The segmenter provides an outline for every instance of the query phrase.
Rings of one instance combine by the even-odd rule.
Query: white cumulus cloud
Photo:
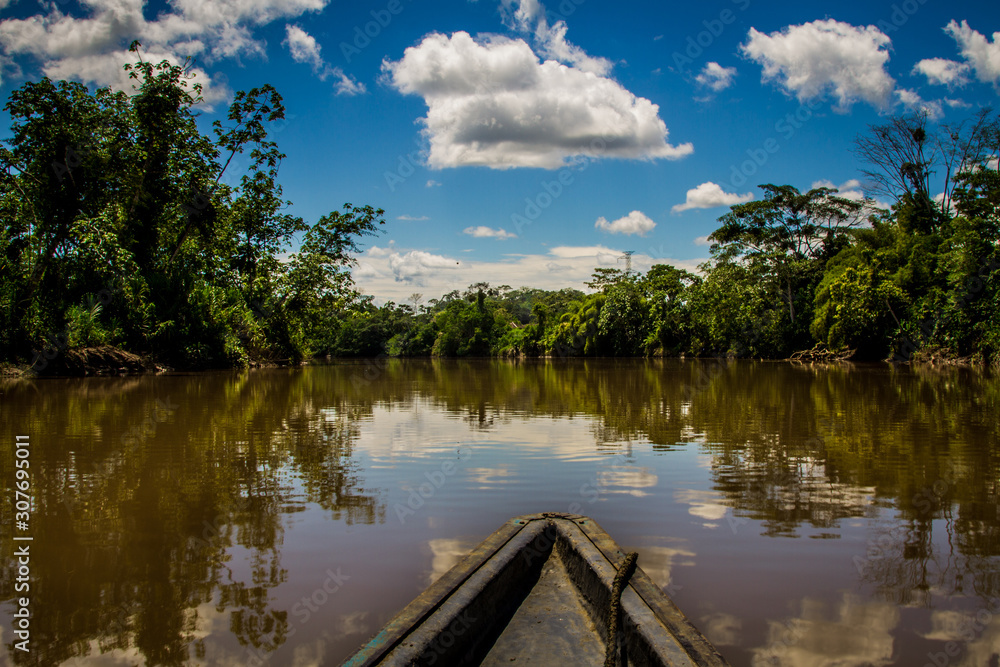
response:
[[[944,203],[946,198],[944,192],[940,192],[931,199],[935,202],[940,206]],[[949,214],[954,214],[954,210],[952,202],[950,196],[947,200],[946,208]]]
[[[710,89],[717,92],[723,90],[731,85],[733,79],[737,72],[735,67],[723,67],[716,62],[708,62],[703,69],[695,79],[697,83]]]
[[[368,248],[366,255],[367,257],[380,258],[387,257],[395,252],[394,242],[390,241],[389,247],[383,248],[374,245]]]
[[[463,233],[477,238],[495,238],[501,240],[505,240],[513,238],[518,238],[516,234],[510,233],[501,228],[495,229],[485,226],[476,226],[474,227],[468,227],[463,230]]]
[[[74,16],[64,13],[56,3],[42,3],[44,12],[25,17],[0,20],[0,52],[5,60],[32,57],[44,75],[130,91],[134,82],[123,75],[122,65],[136,61],[136,56],[126,50],[133,40],[141,41],[144,60],[156,62],[165,59],[174,64],[182,64],[187,56],[198,56],[200,62],[210,64],[221,59],[265,56],[265,44],[253,34],[256,29],[280,18],[301,16],[305,12],[322,10],[329,0],[220,0],[209,2],[198,0],[173,0],[152,21],[144,17],[145,0],[88,0],[78,3],[85,15]],[[206,104],[210,105],[230,95],[225,85],[212,80],[202,69],[194,68],[189,83],[201,83]]]
[[[678,213],[691,209],[702,209],[739,204],[750,201],[755,197],[751,191],[742,195],[724,192],[718,184],[710,181],[701,184],[696,187],[687,191],[685,203],[672,206],[672,212]]]
[[[822,179],[813,182],[811,188],[825,187],[835,189],[838,191],[834,196],[858,202],[865,202],[865,210],[869,212],[875,212],[879,209],[891,209],[891,203],[874,198],[866,200],[861,181],[857,179],[850,179],[838,185],[828,179]]]
[[[544,6],[537,0],[501,0],[501,9],[505,22],[509,27],[529,32],[538,22],[546,20]]]
[[[636,96],[611,79],[551,60],[541,61],[524,40],[490,35],[479,42],[463,31],[449,36],[433,33],[405,51],[402,60],[382,62],[384,80],[402,93],[421,95],[429,108],[422,122],[430,144],[429,167],[487,166],[498,169],[517,167],[559,168],[576,156],[640,159],[679,158],[694,152],[690,143],[674,146],[667,142],[667,128],[658,115],[659,106]]]
[[[837,111],[847,111],[859,98],[878,108],[886,108],[895,84],[884,68],[889,58],[890,38],[874,26],[858,27],[831,19],[798,25],[788,26],[781,31],[765,34],[751,28],[748,34],[749,40],[740,47],[746,56],[763,66],[763,80],[774,80],[789,93],[793,93],[802,101],[831,93],[837,98]]]
[[[945,27],[945,32],[952,36],[958,44],[961,54],[975,71],[978,79],[983,82],[1000,84],[1000,32],[993,33],[991,41],[982,34],[971,28],[965,20],[960,23],[953,20]]]
[[[968,82],[967,75],[969,68],[967,64],[941,58],[922,59],[915,66],[912,72],[924,75],[930,83],[952,86],[961,86]]]
[[[647,216],[638,210],[634,210],[627,215],[614,221],[609,223],[604,217],[600,217],[595,224],[595,228],[608,233],[645,236],[650,231],[655,228],[656,223]]]
[[[460,266],[460,262],[446,257],[418,250],[413,250],[402,254],[395,252],[390,254],[388,258],[388,267],[397,281],[423,284],[424,278],[444,270],[452,270]]]

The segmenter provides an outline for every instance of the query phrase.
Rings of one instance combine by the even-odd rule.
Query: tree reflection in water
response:
[[[1000,596],[997,411],[1000,406],[1000,383],[988,374],[954,368],[941,371],[873,366],[814,367],[752,362],[588,359],[538,362],[389,360],[372,380],[362,364],[342,363],[306,369],[152,377],[9,383],[3,386],[3,442],[30,426],[40,434],[34,441],[33,654],[12,653],[18,664],[52,664],[108,651],[138,663],[177,665],[206,654],[204,638],[222,618],[231,634],[230,654],[266,656],[287,642],[292,630],[288,609],[275,607],[273,593],[290,575],[281,561],[287,523],[307,507],[320,506],[331,522],[361,526],[384,524],[388,493],[354,449],[376,410],[432,410],[454,417],[455,432],[493,431],[538,419],[585,419],[594,443],[573,444],[600,454],[623,451],[640,442],[654,457],[690,447],[708,455],[707,487],[670,489],[668,499],[707,523],[730,516],[756,523],[769,538],[839,537],[846,521],[872,525],[872,537],[854,559],[861,585],[874,587],[880,600],[865,602],[846,597],[837,611],[803,599],[801,616],[768,630],[771,653],[785,660],[812,655],[824,635],[879,617],[870,637],[854,637],[858,655],[882,661],[897,605],[929,605],[931,595],[971,594],[985,601]],[[630,459],[595,476],[602,498],[629,497],[640,503],[665,484],[661,471]],[[516,461],[483,461],[465,471],[473,488],[494,489],[518,482]],[[431,578],[476,540],[448,536],[430,545]],[[739,620],[720,611],[708,620],[714,634],[729,641],[741,633]],[[2,600],[14,597],[11,541],[3,541]],[[166,399],[178,407],[163,419],[149,420]],[[674,561],[652,558],[650,565],[667,577]],[[12,470],[13,452],[0,448],[1,469]],[[363,627],[364,613],[342,618],[346,627]],[[799,628],[801,640],[781,643],[787,627]],[[0,521],[12,525],[11,503],[1,504]],[[423,471],[402,471],[400,480],[420,479]],[[567,459],[567,453],[551,450],[550,463]],[[530,443],[539,457],[545,443]]]
[[[74,657],[112,652],[151,664],[180,665],[205,651],[199,640],[209,619],[199,617],[199,609],[228,615],[231,632],[239,644],[262,656],[282,645],[288,632],[287,610],[271,608],[271,591],[288,577],[281,563],[284,518],[313,502],[330,511],[335,520],[368,524],[384,520],[384,503],[361,487],[363,480],[352,461],[354,428],[371,409],[343,399],[344,386],[327,386],[322,377],[300,373],[257,373],[77,380],[8,384],[3,398],[21,424],[44,425],[47,436],[37,438],[31,462],[37,503],[32,519],[32,653],[11,652],[17,664],[58,664]],[[178,407],[153,429],[135,430],[169,398]],[[3,600],[14,596],[13,569],[7,566],[0,584]],[[12,469],[12,453],[3,451],[3,470]],[[3,504],[2,521],[12,524],[11,506]],[[4,540],[5,562],[11,563],[12,546]],[[5,419],[4,434],[16,425]]]

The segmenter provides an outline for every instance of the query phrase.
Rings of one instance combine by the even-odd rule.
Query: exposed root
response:
[[[962,357],[958,355],[950,348],[939,346],[926,346],[915,351],[911,356],[909,360],[910,364],[926,364],[934,366],[966,366],[975,365],[975,360],[971,357]]]
[[[817,343],[812,349],[795,352],[789,357],[789,361],[799,363],[833,363],[847,361],[851,359],[855,354],[856,350],[850,349],[846,347],[835,350],[831,350],[823,343]]]

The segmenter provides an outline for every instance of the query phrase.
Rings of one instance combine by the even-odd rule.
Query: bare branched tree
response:
[[[869,126],[869,134],[859,136],[855,141],[855,155],[873,168],[862,170],[869,182],[867,187],[872,193],[885,195],[897,199],[909,194],[919,201],[929,201],[930,177],[937,156],[937,143],[929,140],[926,129],[928,117],[925,110],[914,114],[892,117],[887,125]]]
[[[962,173],[971,169],[984,166],[985,162],[992,157],[990,138],[996,135],[1000,126],[1000,117],[991,117],[992,109],[986,106],[971,118],[956,125],[943,125],[937,140],[937,144],[945,171],[945,179],[942,202],[942,213],[946,213],[955,187],[955,177]]]
[[[873,194],[882,194],[898,200],[908,194],[919,204],[926,204],[932,201],[931,178],[937,173],[942,179],[939,188],[943,194],[940,204],[940,212],[947,216],[956,177],[960,173],[984,164],[990,157],[989,138],[1000,122],[990,108],[983,108],[971,118],[956,125],[942,125],[937,133],[928,131],[928,115],[926,111],[891,118],[888,124],[869,126],[869,133],[855,139],[855,154],[872,168],[863,170],[867,178],[866,189]]]

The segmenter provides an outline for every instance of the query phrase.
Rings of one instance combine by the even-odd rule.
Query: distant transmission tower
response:
[[[632,250],[623,251],[623,256],[626,261],[626,272],[625,270],[626,277],[631,273],[632,267],[632,255],[636,252]]]

